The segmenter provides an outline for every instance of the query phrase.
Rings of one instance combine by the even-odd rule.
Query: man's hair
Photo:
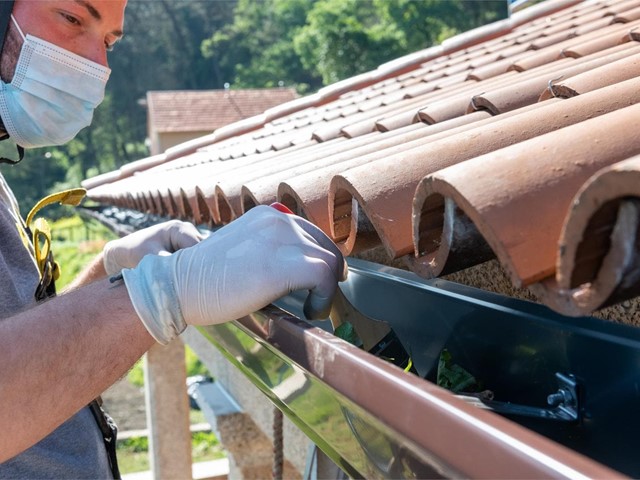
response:
[[[13,9],[14,4],[14,0],[0,0],[0,53],[2,52],[5,40],[6,35],[8,31],[8,27]]]

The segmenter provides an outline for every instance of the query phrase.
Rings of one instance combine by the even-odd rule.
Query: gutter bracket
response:
[[[582,419],[583,411],[581,398],[579,394],[580,389],[574,375],[557,372],[555,376],[558,383],[558,391],[547,395],[547,403],[551,408],[542,408],[492,400],[493,394],[489,391],[474,394],[464,393],[456,396],[477,407],[493,411],[498,414],[524,416],[563,422],[578,422]]]

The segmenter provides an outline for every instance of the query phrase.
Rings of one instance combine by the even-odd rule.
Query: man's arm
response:
[[[107,273],[104,267],[104,253],[100,252],[91,262],[91,263],[84,268],[73,280],[70,284],[65,287],[64,291],[72,290],[91,283],[106,277]]]
[[[122,281],[112,286],[106,279],[59,296],[34,308],[0,322],[0,424],[2,428],[0,435],[0,462],[7,460],[40,440],[124,375],[140,356],[153,345],[154,341],[136,315]]]
[[[112,285],[105,279],[70,291],[0,323],[0,462],[9,459],[40,440],[121,377],[154,342],[168,343],[189,325],[212,325],[240,318],[295,290],[309,291],[305,307],[311,318],[326,318],[338,282],[346,277],[345,263],[337,246],[318,228],[302,218],[281,213],[270,207],[257,206],[201,242],[170,255],[145,255],[141,261],[138,254],[148,252],[152,240],[148,238],[141,243],[136,240],[112,251],[115,266],[122,267],[124,281]],[[126,268],[126,262],[138,264],[133,268]]]

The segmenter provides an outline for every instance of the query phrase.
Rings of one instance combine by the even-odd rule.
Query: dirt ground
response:
[[[102,396],[104,403],[104,408],[113,418],[121,432],[146,428],[146,420],[144,390],[131,384],[125,377],[106,391]]]

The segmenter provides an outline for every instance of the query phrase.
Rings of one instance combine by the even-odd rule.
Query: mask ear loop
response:
[[[18,32],[21,36],[24,42],[26,39],[26,38],[21,28],[17,22],[12,13],[10,16],[12,21],[16,28]]]

